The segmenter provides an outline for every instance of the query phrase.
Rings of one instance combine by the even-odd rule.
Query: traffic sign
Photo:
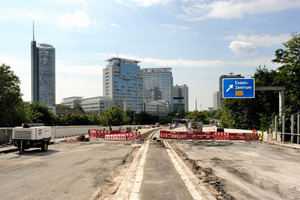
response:
[[[254,98],[255,96],[255,90],[254,79],[234,78],[230,79],[228,78],[224,78],[223,81],[223,98]]]

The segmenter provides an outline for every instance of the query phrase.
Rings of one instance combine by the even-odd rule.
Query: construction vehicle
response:
[[[18,147],[20,153],[23,153],[25,149],[34,148],[42,148],[40,149],[44,152],[48,150],[48,145],[50,144],[51,134],[51,127],[43,126],[43,124],[23,124],[23,126],[21,127],[15,127],[12,132],[12,139],[14,146]]]

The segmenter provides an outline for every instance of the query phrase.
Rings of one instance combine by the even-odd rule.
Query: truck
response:
[[[19,153],[23,153],[25,149],[34,148],[41,148],[42,151],[45,152],[48,150],[48,145],[50,144],[51,136],[51,127],[44,126],[40,124],[27,124],[20,127],[15,127],[12,132],[12,139],[14,146],[18,147]]]
[[[201,122],[191,121],[189,122],[188,123],[188,129],[191,130],[203,131],[203,123]]]

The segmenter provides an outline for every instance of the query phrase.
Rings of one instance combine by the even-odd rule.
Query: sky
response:
[[[74,96],[81,96],[85,98],[103,95],[102,71],[107,65],[107,59],[117,57],[138,60],[141,68],[149,68],[172,67],[173,83],[180,85],[186,84],[189,88],[189,110],[196,110],[195,102],[197,98],[197,110],[205,110],[213,105],[213,93],[218,91],[219,76],[230,73],[241,74],[247,78],[251,78],[259,66],[266,66],[269,70],[278,68],[272,61],[277,49],[285,47],[281,44],[291,39],[291,33],[300,31],[300,0],[294,0],[85,0],[0,0],[0,64],[10,65],[15,74],[19,77],[21,82],[20,86],[24,101],[31,101],[31,76],[30,43],[33,38],[33,20],[35,25],[35,40],[39,43],[45,43],[53,45],[56,50],[56,103],[60,104],[63,98]]]

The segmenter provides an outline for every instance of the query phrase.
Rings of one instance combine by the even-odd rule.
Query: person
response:
[[[260,132],[259,135],[259,141],[262,141],[262,132]]]

